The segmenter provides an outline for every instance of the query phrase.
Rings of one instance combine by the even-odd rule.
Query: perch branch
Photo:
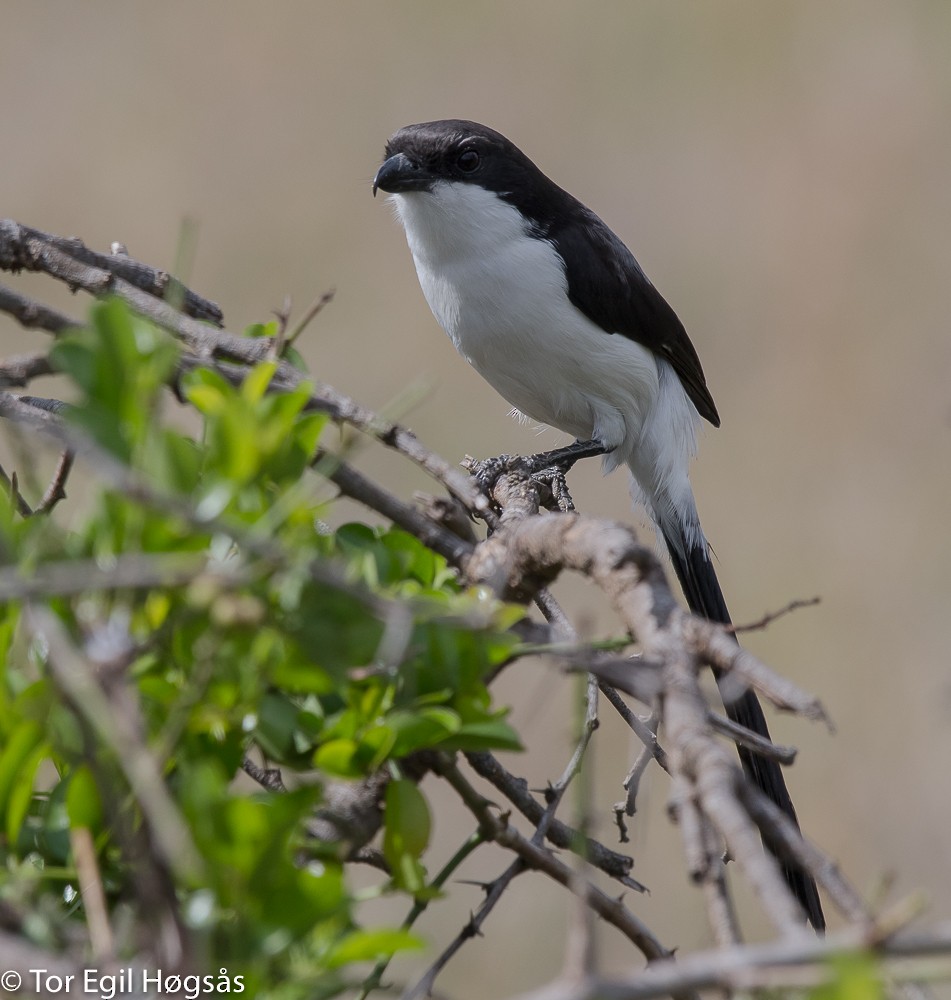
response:
[[[739,652],[723,630],[683,613],[673,597],[654,554],[637,544],[631,531],[624,526],[573,515],[538,515],[533,486],[504,475],[497,483],[493,494],[502,511],[500,530],[478,548],[467,567],[471,578],[491,583],[507,595],[525,595],[550,582],[562,569],[575,569],[588,575],[603,590],[633,635],[637,636],[647,660],[664,664],[663,706],[672,773],[689,781],[699,809],[725,839],[732,854],[780,935],[794,937],[805,933],[802,912],[786,886],[776,861],[761,850],[757,828],[738,791],[745,781],[734,759],[713,737],[698,676],[702,664],[715,661],[724,671],[733,669],[778,704],[814,717],[823,717],[819,703],[773,673],[746,652]],[[699,856],[689,843],[690,856]]]

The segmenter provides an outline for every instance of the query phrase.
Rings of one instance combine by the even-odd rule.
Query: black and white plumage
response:
[[[631,472],[634,490],[662,534],[691,609],[713,621],[731,622],[702,531],[687,473],[701,416],[719,427],[719,417],[697,355],[679,319],[620,239],[589,209],[549,179],[508,139],[486,126],[460,119],[407,125],[390,139],[373,187],[390,193],[406,234],[425,299],[459,352],[521,415],[586,440],[597,440],[605,449],[605,472],[625,463]],[[740,748],[745,771],[791,819],[796,816],[778,765]],[[814,927],[825,925],[815,885],[800,868],[787,865],[784,873]],[[762,735],[769,734],[756,694],[749,691],[726,705],[731,719]]]

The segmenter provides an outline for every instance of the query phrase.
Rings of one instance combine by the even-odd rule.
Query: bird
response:
[[[404,230],[425,300],[461,356],[523,417],[600,445],[604,472],[628,466],[634,498],[642,504],[662,537],[691,611],[719,624],[732,624],[701,525],[688,474],[701,418],[719,428],[720,418],[695,349],[677,315],[650,280],[628,247],[595,213],[545,175],[514,143],[493,128],[464,119],[447,119],[403,126],[389,140],[371,188],[389,194]],[[741,745],[737,747],[745,773],[798,826],[798,820],[779,765]],[[792,860],[780,860],[786,880],[814,929],[821,932],[826,924],[814,879]],[[724,703],[732,721],[768,739],[768,725],[756,694],[750,689]]]

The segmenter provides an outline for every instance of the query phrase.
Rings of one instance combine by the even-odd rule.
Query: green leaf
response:
[[[398,951],[419,950],[425,945],[421,939],[407,930],[399,929],[382,928],[352,931],[332,947],[325,960],[328,968],[336,968],[350,963],[376,961],[390,957]]]
[[[370,663],[379,643],[383,626],[363,601],[353,594],[342,591],[335,587],[308,580],[300,590],[298,607],[288,609],[285,626],[294,636],[302,649],[311,650],[314,661],[317,665],[339,677],[341,672],[353,666]]]
[[[268,692],[261,701],[255,731],[255,737],[266,755],[282,762],[294,749],[294,734],[299,708],[285,696],[275,692]]]
[[[137,316],[119,299],[107,299],[91,307],[91,326],[59,337],[51,352],[52,366],[68,375],[82,389],[82,397],[67,415],[106,448],[128,462],[134,449],[142,444],[154,430],[153,411],[160,392],[173,371],[179,352],[178,347],[169,335]]]
[[[25,765],[34,749],[44,742],[43,732],[39,724],[31,720],[24,720],[17,725],[10,735],[5,746],[0,754],[0,817],[5,816],[11,791],[19,784],[24,783],[32,786],[32,773],[28,776],[24,773]]]
[[[35,777],[41,763],[48,755],[48,747],[44,743],[35,746],[21,764],[17,778],[17,782],[12,788],[7,798],[6,809],[6,818],[4,827],[7,838],[10,843],[16,842],[35,796]]]
[[[245,328],[244,335],[251,338],[270,337],[275,337],[278,332],[278,324],[276,320],[272,320],[265,323],[254,323]]]
[[[523,747],[517,732],[501,718],[491,718],[483,721],[464,723],[455,734],[446,740],[446,748],[463,751],[500,750],[521,751]]]
[[[416,750],[441,745],[449,738],[460,731],[461,721],[457,713],[447,708],[433,707],[414,712],[408,711],[394,711],[387,714],[385,723],[395,734],[395,740],[389,754],[395,758],[403,757]]]
[[[390,866],[396,884],[410,892],[417,892],[425,886],[425,873],[418,861],[428,845],[431,832],[431,818],[426,800],[415,783],[405,778],[389,782],[385,795],[385,804],[383,853]]]
[[[186,373],[181,380],[181,389],[185,397],[201,412],[207,415],[220,412],[234,393],[232,386],[219,372],[206,368],[197,368]]]
[[[314,758],[314,765],[328,774],[348,778],[357,778],[363,776],[363,770],[359,765],[359,745],[357,741],[349,739],[335,739],[327,742],[318,748]]]
[[[55,785],[43,804],[42,815],[42,822],[39,832],[39,842],[45,855],[57,865],[66,865],[71,853],[70,822],[66,802],[69,780],[64,778]]]
[[[277,361],[262,361],[253,367],[248,373],[242,382],[240,392],[242,397],[249,402],[254,403],[259,401],[264,396],[277,368]]]
[[[308,693],[325,694],[335,690],[333,681],[329,674],[307,659],[297,659],[289,651],[286,656],[276,664],[270,676],[274,683],[292,692],[304,694]]]
[[[855,953],[835,957],[830,962],[835,974],[832,981],[816,988],[809,994],[810,1000],[884,1000],[886,993],[884,989],[881,975],[873,957],[864,953]]]
[[[84,827],[96,833],[101,828],[103,812],[98,788],[88,767],[81,764],[69,778],[66,794],[66,807],[71,827],[75,828]]]

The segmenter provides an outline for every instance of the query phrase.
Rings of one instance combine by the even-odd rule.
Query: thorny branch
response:
[[[570,868],[532,839],[526,838],[512,827],[505,815],[497,815],[491,804],[467,780],[454,762],[447,757],[441,757],[434,763],[434,770],[446,779],[478,821],[483,835],[501,846],[509,848],[530,868],[541,871],[566,888],[583,896],[594,911],[605,921],[612,924],[633,943],[651,960],[666,956],[670,954],[644,924],[617,899],[612,899],[590,882],[578,884]]]
[[[716,627],[688,616],[675,603],[655,558],[635,542],[629,528],[578,516],[538,514],[537,494],[532,483],[504,475],[496,485],[495,496],[503,510],[501,529],[478,549],[467,567],[471,577],[493,583],[505,593],[520,593],[537,581],[547,584],[562,568],[584,571],[604,592],[632,634],[638,637],[645,659],[663,663],[664,724],[672,750],[669,757],[674,778],[687,783],[700,810],[725,841],[780,935],[798,935],[803,930],[798,906],[790,894],[774,861],[758,848],[757,823],[744,807],[736,789],[745,784],[734,760],[710,732],[707,707],[698,682],[699,671],[708,662],[750,684],[777,705],[815,717],[824,717],[818,702],[772,672],[747,652],[739,649]],[[687,855],[704,859],[708,854],[688,840]],[[711,866],[699,862],[694,870],[697,880],[705,878]],[[686,839],[702,825],[689,823],[682,829]],[[771,829],[759,824],[768,838]]]
[[[562,476],[572,462],[599,449],[589,444],[559,449],[534,462],[516,457],[478,466],[479,482],[427,449],[413,434],[326,385],[308,379],[310,408],[357,429],[423,468],[449,495],[414,505],[396,496],[328,450],[317,452],[313,471],[438,551],[469,580],[487,583],[509,598],[536,602],[545,617],[550,640],[583,649],[571,622],[547,589],[564,569],[582,573],[598,586],[640,648],[636,659],[578,652],[569,665],[589,673],[586,720],[578,744],[560,778],[547,788],[544,805],[490,754],[468,754],[472,768],[507,798],[534,829],[527,837],[472,784],[451,755],[433,754],[415,772],[434,771],[452,787],[478,824],[479,834],[464,854],[489,840],[511,852],[515,859],[487,889],[483,905],[406,997],[427,996],[440,969],[480,927],[515,877],[528,869],[543,873],[576,895],[641,949],[651,966],[628,981],[605,981],[585,964],[586,982],[555,983],[531,1000],[582,1000],[586,997],[641,998],[662,995],[686,996],[706,986],[734,989],[782,983],[781,970],[818,961],[837,947],[873,944],[884,952],[905,938],[876,939],[872,915],[833,863],[748,785],[718,732],[788,763],[795,751],[770,745],[724,721],[707,705],[697,681],[701,669],[712,664],[741,688],[750,685],[776,706],[816,719],[826,719],[819,702],[739,648],[723,629],[682,612],[652,551],[640,545],[629,528],[576,514]],[[636,790],[650,760],[671,773],[670,811],[681,827],[688,870],[704,889],[709,918],[721,951],[676,960],[628,906],[599,889],[587,873],[571,869],[546,844],[582,854],[587,863],[633,889],[643,888],[629,876],[632,861],[559,820],[556,814],[597,727],[596,694],[598,688],[645,745],[626,778],[626,799],[617,808],[622,836],[624,814],[633,816]],[[270,391],[295,389],[305,378],[280,355],[330,298],[321,297],[289,336],[285,309],[278,338],[244,338],[224,330],[221,309],[168,276],[119,252],[100,254],[76,240],[53,236],[0,219],[0,269],[40,271],[96,297],[114,295],[179,340],[183,349],[176,376],[208,366],[236,385],[244,380],[250,366],[268,357],[279,360]],[[143,800],[148,830],[169,866],[193,863],[190,847],[164,794],[156,764],[139,742],[132,713],[123,723],[108,718],[109,698],[122,697],[120,688],[97,687],[88,663],[44,608],[35,603],[29,621],[46,640],[59,682],[90,724],[102,730],[125,758],[128,780]],[[58,419],[59,401],[0,392],[0,416],[45,432],[62,448],[58,468],[34,512],[20,494],[15,476],[4,477],[23,514],[48,513],[65,495],[65,485],[76,456],[141,502],[163,505],[191,524],[196,515],[179,498],[164,497]],[[773,860],[760,846],[757,832],[811,872],[852,926],[838,938],[818,942],[803,933],[799,912]],[[352,859],[371,860],[385,776],[350,789],[343,809],[315,817],[314,835],[339,839],[339,815],[365,817],[349,846]],[[743,948],[721,859],[724,843],[780,936],[779,943],[758,950]],[[96,586],[99,569],[90,564],[24,578],[8,571],[0,577],[0,596],[28,601]],[[198,560],[131,559],[109,568],[111,587],[187,578],[209,570]],[[0,309],[25,326],[59,336],[78,321],[0,286]],[[24,386],[55,371],[46,351],[0,360],[0,389]],[[172,959],[182,954],[173,900],[159,877],[155,889]],[[266,540],[222,526],[248,554],[265,564],[282,558]],[[245,760],[246,773],[276,794],[284,788],[280,772]],[[488,522],[493,534],[480,544],[465,521],[467,514]],[[643,702],[650,712],[643,720],[635,714],[618,690]],[[568,513],[538,513],[542,501]],[[664,749],[657,741],[658,723],[664,727]],[[230,572],[254,572],[250,563]]]

